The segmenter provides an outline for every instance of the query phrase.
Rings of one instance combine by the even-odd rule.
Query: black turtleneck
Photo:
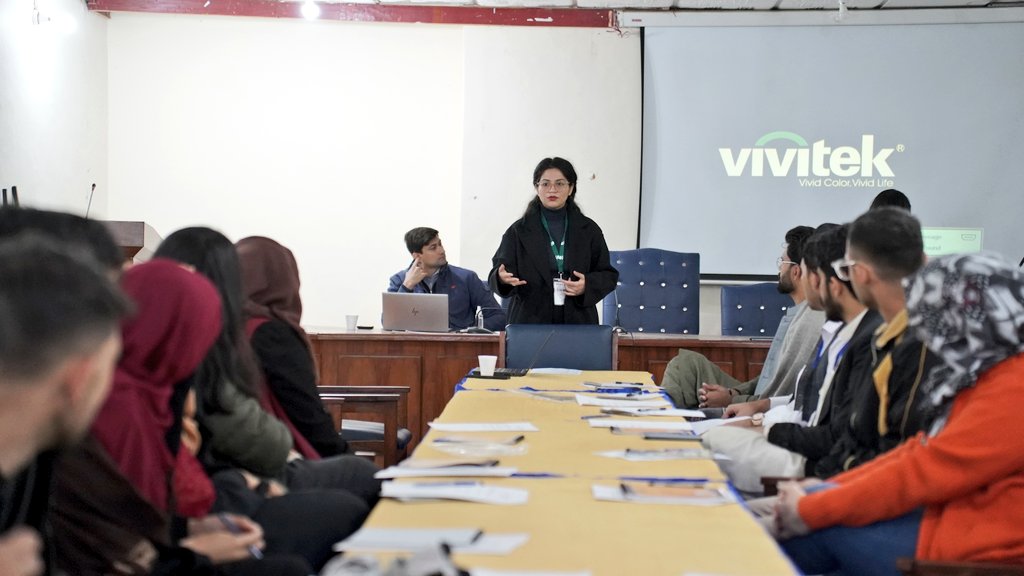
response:
[[[562,241],[566,227],[566,217],[567,211],[565,205],[564,207],[554,210],[552,210],[542,207],[541,213],[547,222],[550,232],[551,237],[556,243],[556,245]]]

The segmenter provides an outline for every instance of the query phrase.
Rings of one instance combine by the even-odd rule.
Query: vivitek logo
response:
[[[766,134],[757,140],[753,148],[741,148],[736,152],[729,148],[718,148],[727,175],[731,177],[743,176],[749,167],[749,176],[760,177],[767,173],[776,177],[790,176],[795,164],[796,176],[806,178],[810,176],[825,177],[848,177],[859,176],[869,178],[875,176],[894,177],[894,173],[888,163],[890,157],[895,151],[903,152],[903,146],[875,149],[875,139],[873,134],[862,135],[860,149],[850,146],[828,147],[824,139],[816,141],[809,145],[805,139],[797,134],[785,131],[777,131]],[[798,146],[785,148],[764,146],[778,140],[786,140]]]

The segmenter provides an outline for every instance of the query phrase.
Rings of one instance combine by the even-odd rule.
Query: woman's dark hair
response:
[[[571,208],[576,207],[575,198],[577,190],[577,174],[572,164],[566,159],[559,157],[549,157],[541,160],[536,167],[533,174],[533,186],[536,187],[539,183],[543,174],[546,170],[554,168],[559,170],[572,187],[572,192],[569,196],[566,202],[566,207]],[[540,198],[535,195],[528,205],[524,215],[530,214],[539,211],[541,206]]]
[[[254,355],[246,337],[243,324],[241,275],[239,261],[234,244],[220,232],[204,227],[190,227],[174,232],[159,245],[154,257],[171,259],[195,267],[196,271],[206,276],[218,289],[223,305],[223,328],[211,350],[197,370],[195,379],[200,411],[207,413],[223,411],[218,391],[223,383],[227,382],[253,397],[258,397],[257,390],[258,374]]]

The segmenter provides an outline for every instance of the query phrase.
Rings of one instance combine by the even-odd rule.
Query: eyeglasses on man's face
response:
[[[782,265],[785,264],[794,265],[798,265],[798,263],[788,260],[781,256],[776,259],[776,267],[781,270]]]
[[[852,267],[859,264],[857,261],[845,258],[841,258],[833,261],[831,265],[838,278],[843,281],[850,281],[850,274]]]
[[[549,180],[542,180],[537,184],[537,188],[541,190],[548,190],[553,188],[558,191],[564,191],[569,188],[570,185],[568,181],[564,180],[551,181]]]

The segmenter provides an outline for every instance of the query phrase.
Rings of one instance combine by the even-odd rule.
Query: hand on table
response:
[[[716,384],[703,383],[698,392],[699,408],[718,407],[725,407],[730,404],[732,396],[730,389],[726,387]]]

